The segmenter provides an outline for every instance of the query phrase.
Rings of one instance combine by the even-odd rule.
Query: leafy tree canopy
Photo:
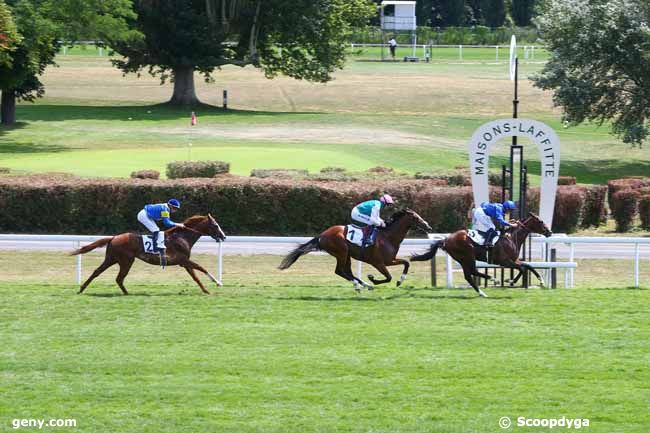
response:
[[[299,79],[321,82],[329,81],[332,71],[343,66],[345,57],[345,42],[354,27],[364,26],[369,18],[376,14],[376,7],[368,0],[136,0],[134,4],[138,18],[131,22],[132,27],[145,35],[144,39],[130,39],[108,42],[124,59],[113,62],[125,72],[138,72],[146,68],[152,75],[159,75],[163,81],[170,77],[174,82],[174,94],[170,102],[185,105],[199,103],[194,91],[193,72],[198,70],[209,81],[214,70],[224,65],[253,65],[262,69],[268,77],[283,74]]]
[[[39,78],[47,66],[54,63],[54,58],[61,43],[73,43],[82,31],[92,31],[100,37],[109,37],[116,39],[123,37],[134,37],[134,32],[128,28],[125,18],[136,18],[129,0],[7,0],[6,4],[14,20],[18,36],[12,56],[12,62],[0,63],[0,89],[2,93],[1,111],[2,123],[10,124],[15,122],[15,99],[31,101],[43,95],[44,88]]]
[[[539,75],[533,77],[534,84],[543,89],[554,91],[554,104],[563,107],[565,120],[573,124],[589,121],[605,122],[611,119],[614,133],[627,142],[640,146],[649,134],[650,98],[650,5],[645,0],[575,0],[568,2],[561,0],[549,0],[544,15],[539,18],[542,35],[552,56]]]
[[[12,53],[15,49],[17,44],[22,40],[18,32],[10,10],[6,3],[2,0],[0,0],[0,65],[10,66],[12,59]]]

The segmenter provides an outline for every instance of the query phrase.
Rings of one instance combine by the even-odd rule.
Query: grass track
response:
[[[11,418],[50,417],[77,419],[79,432],[186,432],[209,431],[248,432],[495,432],[500,416],[590,418],[590,432],[645,432],[650,420],[647,409],[650,383],[647,316],[638,306],[649,303],[648,290],[500,290],[484,301],[459,290],[391,289],[356,296],[348,289],[307,285],[240,287],[226,289],[218,296],[176,295],[177,287],[132,286],[134,296],[123,297],[101,283],[87,296],[75,296],[67,286],[2,284],[0,370],[3,390],[1,423],[8,427]]]
[[[631,260],[581,263],[576,280],[582,287],[574,290],[488,289],[489,299],[478,299],[469,289],[429,289],[426,264],[415,264],[406,288],[384,287],[357,295],[330,272],[333,264],[330,257],[314,255],[300,260],[289,272],[275,271],[279,256],[226,256],[226,287],[213,297],[202,296],[185,273],[173,268],[163,271],[137,263],[126,282],[133,296],[123,297],[113,283],[113,269],[78,297],[70,281],[75,259],[58,254],[0,252],[2,263],[12,264],[2,270],[0,317],[0,426],[7,431],[13,418],[55,417],[77,419],[76,432],[353,432],[395,432],[486,433],[501,431],[496,423],[503,416],[590,418],[589,432],[645,433],[650,422],[647,406],[650,398],[650,382],[647,311],[650,293],[647,289],[602,288],[610,277],[631,269]],[[102,254],[94,253],[84,257],[84,277],[98,262]],[[199,255],[196,261],[211,267],[215,256]],[[642,265],[642,281],[648,281],[647,259]],[[514,428],[510,431],[548,432],[544,429]],[[587,270],[596,274],[586,280]],[[37,283],[45,278],[53,284]]]

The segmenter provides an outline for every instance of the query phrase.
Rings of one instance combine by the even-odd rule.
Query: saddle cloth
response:
[[[346,240],[353,244],[358,246],[362,246],[363,234],[363,229],[354,225],[350,224],[346,226]]]
[[[471,240],[475,243],[480,246],[483,246],[485,243],[485,238],[479,231],[475,230],[468,230],[468,235]],[[497,232],[497,234],[494,238],[493,241],[493,245],[497,245],[496,244],[500,237],[500,232]]]
[[[142,235],[143,247],[145,253],[158,254],[158,252],[154,251],[152,237],[151,235]],[[163,230],[158,233],[158,244],[157,246],[160,250],[165,248],[164,238],[165,238]]]

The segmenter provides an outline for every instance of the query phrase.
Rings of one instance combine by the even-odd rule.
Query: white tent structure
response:
[[[408,32],[412,35],[413,53],[410,59],[416,59],[415,54],[415,48],[417,40],[416,31],[416,14],[415,9],[416,5],[416,1],[385,0],[380,3],[380,23],[382,34],[382,39],[384,46],[386,43],[386,32],[393,34],[400,32]],[[384,58],[384,51],[382,46],[382,61]]]

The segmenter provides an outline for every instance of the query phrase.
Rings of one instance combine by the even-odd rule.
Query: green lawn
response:
[[[74,432],[187,432],[210,431],[245,432],[497,432],[501,416],[537,418],[589,418],[589,432],[647,432],[650,373],[647,369],[649,328],[642,306],[650,301],[647,290],[605,289],[554,290],[493,290],[491,299],[479,299],[467,291],[422,288],[384,289],[356,296],[349,288],[330,283],[324,286],[293,275],[294,282],[283,285],[237,284],[222,289],[217,297],[200,296],[186,279],[164,285],[131,285],[133,296],[123,297],[104,282],[91,288],[88,295],[76,296],[71,285],[0,283],[0,338],[0,381],[3,391],[0,401],[0,422],[6,432],[15,418],[73,418],[78,422]],[[543,433],[546,428],[510,429]]]
[[[156,169],[164,173],[167,162],[180,159],[217,159],[229,161],[235,174],[248,175],[253,168],[306,168],[314,172],[326,166],[341,166],[357,172],[379,164],[410,173],[444,171],[467,166],[466,142],[476,128],[486,121],[510,116],[512,88],[505,63],[420,63],[351,61],[329,84],[312,84],[287,78],[268,80],[256,69],[227,67],[215,74],[216,84],[197,83],[198,96],[210,106],[196,107],[200,122],[194,129],[189,127],[190,110],[175,109],[159,104],[169,98],[172,86],[150,77],[122,76],[104,57],[79,54],[58,57],[60,68],[49,68],[43,77],[47,96],[35,104],[19,104],[17,127],[0,129],[0,165],[18,172],[35,171],[69,172],[86,176],[127,176],[135,169]],[[565,129],[560,120],[560,112],[552,106],[551,94],[536,89],[524,78],[540,71],[541,64],[527,63],[521,64],[520,115],[547,122],[558,131],[562,143],[561,174],[576,176],[581,183],[601,183],[610,178],[650,173],[650,156],[645,149],[633,149],[611,136],[607,126],[584,125]],[[498,171],[507,153],[507,142],[495,151],[491,166]],[[531,174],[539,174],[537,149],[526,150]],[[220,110],[222,88],[230,90],[230,111]]]

